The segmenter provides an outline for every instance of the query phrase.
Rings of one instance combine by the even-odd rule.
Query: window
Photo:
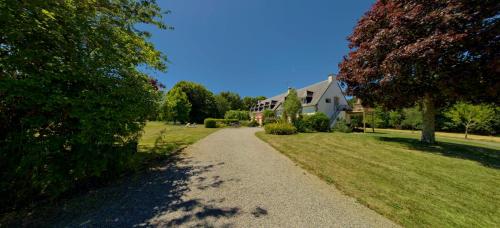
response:
[[[303,107],[302,112],[303,114],[314,113],[316,112],[316,107],[314,106],[310,106],[306,107]]]
[[[331,99],[330,98],[326,98],[325,101],[327,103],[331,103]]]

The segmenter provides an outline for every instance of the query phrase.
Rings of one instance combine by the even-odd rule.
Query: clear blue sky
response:
[[[202,84],[215,93],[222,91],[234,91],[243,96],[273,96],[286,90],[288,86],[299,88],[326,79],[328,74],[338,72],[338,64],[348,51],[346,38],[351,32],[357,21],[370,7],[374,1],[362,0],[341,1],[331,0],[245,0],[159,0],[161,7],[173,11],[163,19],[168,24],[174,27],[174,30],[150,30],[153,34],[152,41],[156,47],[167,55],[170,61],[168,73],[153,73],[168,89],[181,80],[193,81]]]

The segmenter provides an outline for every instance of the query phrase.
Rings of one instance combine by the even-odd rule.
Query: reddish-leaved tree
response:
[[[366,104],[378,103],[390,108],[408,107],[420,103],[423,109],[423,121],[422,142],[435,143],[434,128],[435,110],[447,102],[462,100],[475,102],[486,101],[499,103],[500,82],[499,78],[500,66],[499,50],[500,38],[500,0],[482,0],[478,1],[468,0],[378,0],[372,7],[359,21],[352,34],[348,39],[350,52],[339,65],[339,79],[347,84],[349,94],[361,97]]]

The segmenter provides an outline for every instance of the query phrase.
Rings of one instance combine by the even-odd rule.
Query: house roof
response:
[[[303,98],[307,97],[309,91],[309,94],[313,93],[312,94],[312,99],[309,103],[305,104],[301,104],[304,106],[316,105],[320,100],[321,97],[325,92],[328,88],[331,82],[329,80],[325,80],[305,87],[303,88],[297,89],[297,93],[299,98]],[[259,101],[259,104],[264,103],[270,103],[273,101],[277,102],[274,109],[278,108],[288,94],[288,92],[284,92],[284,93],[277,95],[261,101]]]

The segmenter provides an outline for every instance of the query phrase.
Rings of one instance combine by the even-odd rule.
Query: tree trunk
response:
[[[432,98],[428,93],[424,96],[422,109],[423,117],[423,125],[421,139],[422,142],[430,144],[434,144],[435,142],[435,111],[434,102]]]
[[[366,115],[364,110],[363,112],[363,133],[366,133],[366,121],[365,118],[366,120]]]
[[[468,126],[466,126],[465,129],[465,139],[467,139],[468,135]]]
[[[372,123],[372,133],[375,133],[374,126],[375,126],[374,121],[374,112],[371,113]]]

